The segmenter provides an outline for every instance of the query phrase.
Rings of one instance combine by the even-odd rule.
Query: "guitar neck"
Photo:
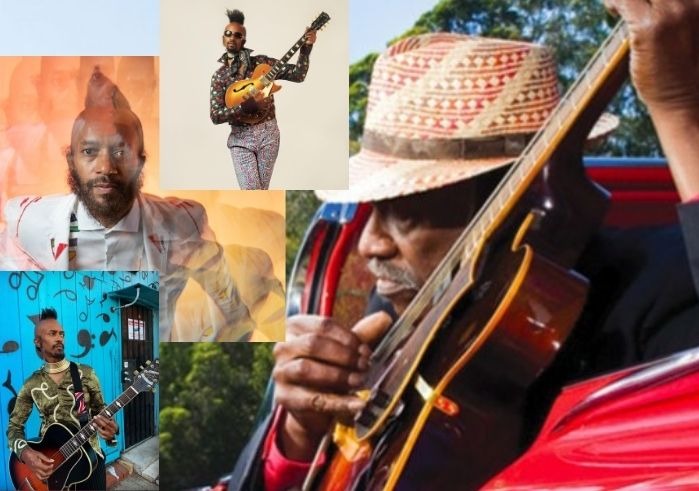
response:
[[[97,427],[93,422],[89,422],[76,433],[73,437],[60,447],[59,451],[66,459],[79,450],[81,446],[91,438],[97,431]],[[98,414],[106,418],[110,418],[140,393],[131,385],[115,400]]]
[[[263,78],[269,83],[276,79],[276,78],[283,67],[296,52],[302,47],[305,42],[305,32],[297,41],[284,55],[284,56],[277,61],[270,70]]]

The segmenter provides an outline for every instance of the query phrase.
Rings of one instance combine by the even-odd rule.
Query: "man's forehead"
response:
[[[40,333],[45,333],[51,331],[63,331],[61,324],[55,319],[45,319],[38,322],[37,329]]]
[[[90,139],[107,137],[107,138],[119,140],[134,138],[136,135],[136,123],[128,112],[117,110],[101,108],[95,108],[97,109],[84,111],[80,117],[75,121],[74,142],[83,140],[89,137]]]
[[[246,30],[244,26],[236,22],[233,22],[226,25],[225,30],[229,30],[235,32],[239,32],[246,33]]]

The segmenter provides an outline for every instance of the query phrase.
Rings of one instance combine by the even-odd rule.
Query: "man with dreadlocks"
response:
[[[224,28],[222,43],[227,50],[217,61],[223,65],[212,75],[210,98],[210,116],[214,124],[227,123],[231,125],[231,132],[228,138],[227,145],[230,150],[236,175],[241,189],[268,189],[279,148],[280,135],[275,116],[274,100],[272,94],[256,105],[254,110],[237,110],[226,107],[224,99],[226,89],[234,82],[250,77],[259,64],[274,65],[278,60],[262,55],[251,56],[252,49],[244,48],[246,40],[246,30],[244,26],[244,14],[239,10],[226,10],[229,22]],[[309,67],[309,55],[316,38],[316,31],[308,30],[305,35],[305,43],[300,49],[297,63],[284,65],[276,78],[300,83],[304,80]]]

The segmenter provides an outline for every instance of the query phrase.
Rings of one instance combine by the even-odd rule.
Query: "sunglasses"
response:
[[[224,33],[224,37],[230,38],[228,37],[233,37],[237,39],[242,39],[244,38],[244,34],[241,32],[233,32],[229,30],[226,30]]]

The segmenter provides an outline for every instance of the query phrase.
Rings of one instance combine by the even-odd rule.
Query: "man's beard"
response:
[[[142,172],[138,172],[131,180],[126,182],[107,176],[99,177],[86,182],[82,182],[74,166],[69,165],[68,183],[71,190],[85,206],[90,215],[101,223],[115,223],[128,213],[143,184]],[[114,186],[110,199],[101,201],[96,199],[92,191],[95,185],[108,183]]]

